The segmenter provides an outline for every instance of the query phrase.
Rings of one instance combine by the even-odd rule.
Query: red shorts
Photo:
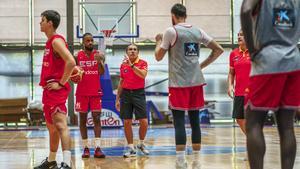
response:
[[[53,115],[57,113],[61,113],[67,115],[67,109],[65,104],[61,104],[54,106],[48,105],[44,105],[43,108],[45,118],[47,122],[51,124],[53,123],[52,119]]]
[[[89,110],[93,112],[101,112],[102,105],[101,102],[101,96],[76,96],[76,100],[75,109],[77,112],[88,112]]]
[[[47,122],[51,124],[53,123],[52,120],[53,115],[58,112],[60,113],[67,114],[67,109],[65,104],[68,97],[69,91],[70,93],[70,87],[68,83],[65,87],[58,90],[50,90],[44,89],[43,92],[42,101],[44,106],[43,107],[44,115]]]
[[[204,106],[203,85],[199,86],[187,87],[169,87],[169,105],[170,109],[181,110],[198,110],[204,107]]]
[[[280,108],[291,109],[296,109],[300,107],[300,71],[296,71],[298,72],[294,72],[268,75],[262,75],[250,77],[249,88],[249,92],[246,96],[246,106],[250,106],[250,109],[255,110],[272,110],[276,111]]]
[[[68,83],[65,87],[58,90],[50,90],[44,89],[43,92],[42,101],[44,105],[57,106],[55,105],[65,104],[66,101],[68,97],[70,91],[70,87]]]

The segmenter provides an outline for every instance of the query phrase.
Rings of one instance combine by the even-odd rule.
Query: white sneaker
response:
[[[124,158],[135,157],[136,157],[136,150],[134,149],[129,148],[123,155]]]
[[[187,169],[188,167],[187,161],[176,161],[176,169]]]
[[[149,155],[149,151],[147,150],[145,145],[143,144],[139,144],[135,147],[145,155]]]

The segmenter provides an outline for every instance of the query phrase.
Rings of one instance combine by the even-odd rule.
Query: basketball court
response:
[[[71,127],[72,147],[72,161],[74,166],[78,169],[151,169],[155,168],[174,169],[176,159],[174,141],[174,130],[171,125],[166,126],[158,126],[149,128],[146,143],[150,151],[150,156],[144,156],[140,154],[135,158],[125,159],[122,156],[124,149],[125,140],[122,128],[106,129],[102,130],[102,137],[103,139],[101,144],[104,152],[107,156],[105,159],[94,159],[93,157],[86,159],[81,159],[82,148],[81,144],[80,133],[77,127]],[[202,126],[202,139],[201,162],[202,169],[248,169],[249,167],[246,155],[245,137],[241,132],[239,128],[228,125],[212,125],[208,126]],[[32,130],[22,130],[0,131],[0,157],[0,168],[29,169],[41,162],[48,153],[48,131],[45,129],[36,129]],[[280,169],[279,148],[279,141],[276,127],[265,127],[265,132],[267,147],[265,159],[265,169]],[[294,168],[300,168],[300,153],[298,150]],[[295,130],[298,144],[300,139],[300,128],[296,126]],[[192,158],[188,154],[187,159],[189,163],[189,168],[191,169]],[[62,153],[58,153],[57,161],[62,161]],[[191,132],[188,128],[188,144],[190,144],[190,136]],[[93,137],[93,131],[89,129],[89,135]],[[137,139],[137,128],[134,129],[135,137]],[[191,146],[189,146],[187,152],[191,154]]]
[[[239,11],[242,0],[217,0],[213,2],[205,0],[152,0],[117,0],[113,1],[103,0],[76,0],[72,3],[74,8],[72,17],[74,22],[73,28],[73,40],[74,54],[82,48],[81,44],[84,33],[89,32],[93,35],[95,43],[95,49],[105,51],[105,73],[100,79],[103,90],[101,124],[102,122],[101,147],[107,158],[97,159],[93,157],[94,149],[90,148],[92,157],[85,159],[81,158],[83,147],[78,122],[78,113],[74,111],[74,104],[75,96],[71,95],[67,106],[70,114],[69,125],[71,138],[72,168],[77,169],[175,169],[176,151],[171,113],[168,107],[168,60],[157,63],[154,56],[155,42],[154,33],[162,33],[171,23],[169,8],[175,3],[181,3],[187,6],[190,12],[189,21],[202,26],[224,47],[225,51],[212,67],[203,71],[207,84],[205,88],[206,113],[201,114],[201,128],[202,136],[200,164],[202,169],[250,169],[247,156],[246,137],[231,118],[232,100],[227,95],[227,88],[228,58],[231,50],[237,46],[237,33],[240,28]],[[38,85],[45,41],[39,31],[40,11],[50,8],[66,11],[70,6],[58,0],[52,3],[30,0],[22,0],[24,8],[15,6],[8,0],[3,0],[0,5],[9,4],[11,10],[20,9],[25,11],[21,18],[30,18],[20,21],[27,23],[25,32],[31,32],[23,39],[17,39],[22,33],[16,31],[16,36],[12,38],[6,34],[13,35],[16,30],[2,25],[5,32],[0,40],[0,84],[3,88],[0,91],[0,115],[0,169],[31,169],[47,157],[49,152],[49,135],[41,111],[29,111],[27,104],[42,99],[42,90]],[[140,56],[149,63],[149,70],[146,82],[147,111],[150,123],[145,142],[151,154],[146,156],[139,152],[136,158],[123,158],[127,143],[125,138],[123,124],[119,113],[115,107],[116,91],[120,74],[119,67],[124,58],[125,48],[132,43],[137,44],[140,50]],[[270,116],[268,123],[264,128],[265,140],[267,144],[264,162],[265,169],[280,169],[280,144],[276,125]],[[300,168],[300,124],[298,120],[295,124],[295,133],[298,147],[294,167],[296,169]],[[191,130],[187,121],[187,153],[188,169],[193,169],[192,165]],[[92,118],[89,114],[87,124],[88,128],[88,138],[94,138]],[[204,60],[211,50],[202,47],[199,60]],[[66,24],[70,23],[65,15],[62,16],[63,28],[59,31],[67,34]],[[138,123],[134,120],[134,143],[138,143]],[[0,9],[0,21],[7,21],[16,16],[6,16]],[[57,156],[58,165],[64,159],[60,147]]]

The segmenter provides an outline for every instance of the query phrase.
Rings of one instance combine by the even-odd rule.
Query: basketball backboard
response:
[[[86,0],[85,2],[79,2],[79,6],[78,11],[79,16],[77,30],[77,37],[82,39],[82,34],[89,32],[93,34],[95,38],[103,38],[104,34],[103,35],[103,30],[114,30],[114,38],[130,38],[139,37],[139,28],[137,24],[136,6],[136,2],[131,2],[130,0],[116,1],[103,1],[95,2]]]

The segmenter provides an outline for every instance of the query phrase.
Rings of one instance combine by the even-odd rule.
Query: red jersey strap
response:
[[[78,63],[80,59],[79,57],[85,56],[86,57],[87,57],[87,59],[94,59],[94,55],[98,52],[97,50],[93,50],[88,58],[87,56],[87,55],[84,50],[80,49],[82,50],[79,51],[75,54],[76,58],[76,62]]]
[[[52,45],[53,40],[57,38],[61,38],[65,43],[67,45],[65,38],[61,35],[57,34],[53,35],[47,42],[47,43],[51,43],[51,47]]]
[[[65,39],[62,35],[56,34],[52,36],[47,42],[47,44],[49,44],[53,50],[55,56],[59,56],[54,50],[53,46],[52,45],[53,41],[58,38],[62,39],[65,43],[65,44],[68,49],[68,46]]]

